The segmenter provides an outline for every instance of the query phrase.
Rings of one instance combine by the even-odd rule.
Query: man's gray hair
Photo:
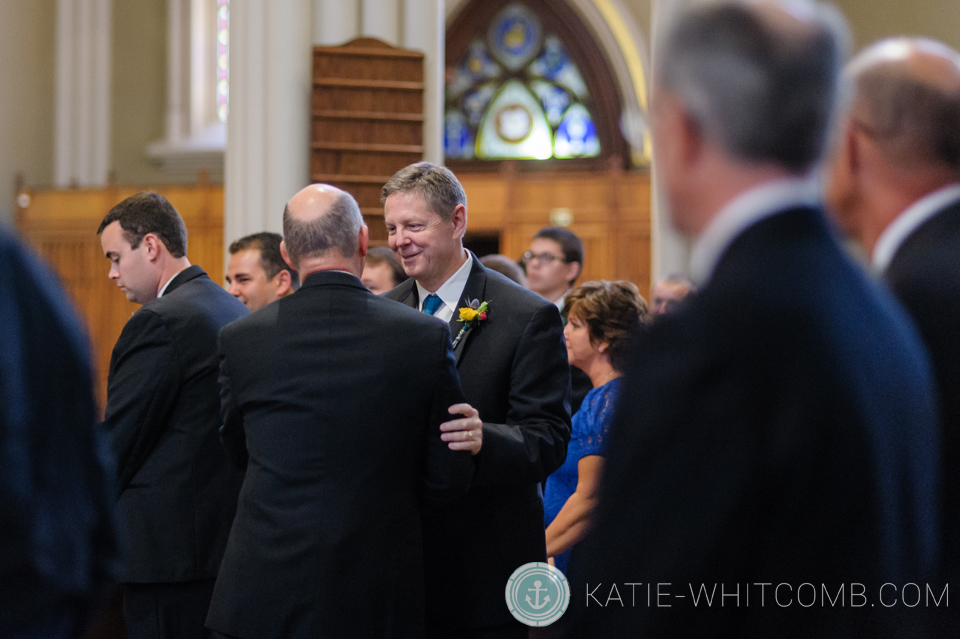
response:
[[[360,210],[356,201],[349,193],[343,192],[335,200],[327,212],[314,219],[306,221],[296,219],[287,206],[283,215],[283,229],[286,251],[292,261],[298,265],[303,258],[321,257],[332,251],[337,251],[344,257],[353,257],[358,248],[360,230],[364,223]]]
[[[960,69],[960,55],[939,42],[922,39],[897,39],[882,41],[870,47],[851,62],[848,72],[856,86],[853,116],[858,125],[876,140],[892,160],[907,165],[938,165],[960,172],[960,88],[949,89],[924,80],[897,61],[871,63],[878,53],[882,53],[884,47],[913,46],[942,51],[945,57],[954,59]]]
[[[396,193],[414,193],[424,200],[429,210],[439,215],[442,220],[448,221],[458,205],[466,206],[467,200],[465,191],[453,172],[446,168],[423,161],[408,166],[395,173],[383,187],[381,194],[381,203],[385,202],[388,197]]]
[[[850,38],[843,16],[832,7],[811,1],[795,0],[783,7],[805,18],[806,28],[782,28],[754,4],[729,1],[702,5],[680,15],[658,53],[658,78],[661,85],[677,95],[706,137],[723,148],[730,155],[746,161],[775,162],[796,173],[806,170],[823,156],[835,123],[839,89],[839,74],[848,51]]]

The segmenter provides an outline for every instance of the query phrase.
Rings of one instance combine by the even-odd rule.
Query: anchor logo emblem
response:
[[[530,595],[526,595],[526,602],[534,609],[538,610],[549,604],[551,599],[549,595],[546,595],[543,602],[540,602],[540,592],[547,592],[548,588],[542,587],[542,583],[539,579],[534,582],[534,588],[528,588],[527,591],[534,591],[535,593],[536,604],[531,601]]]
[[[527,626],[540,627],[549,625],[563,615],[569,605],[570,595],[569,583],[563,573],[545,562],[531,562],[519,567],[508,580],[505,590],[505,598],[508,609],[516,619]]]

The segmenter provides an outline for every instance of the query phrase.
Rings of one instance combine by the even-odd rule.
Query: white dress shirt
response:
[[[725,251],[736,238],[756,223],[773,215],[801,206],[818,206],[820,201],[819,183],[814,177],[780,179],[764,183],[740,194],[726,204],[696,239],[692,248],[690,270],[693,281],[701,288],[709,281],[717,264]]]
[[[872,263],[878,274],[886,271],[890,263],[904,241],[924,223],[940,211],[956,201],[960,200],[960,183],[946,186],[923,197],[909,207],[893,220],[881,234],[874,248],[872,256]]]
[[[471,271],[473,259],[471,254],[467,251],[467,258],[463,265],[445,282],[434,292],[427,291],[418,281],[416,285],[418,289],[419,299],[418,310],[423,310],[423,303],[427,296],[434,293],[441,299],[442,304],[434,315],[445,322],[449,322],[458,308],[465,305],[462,295]]]

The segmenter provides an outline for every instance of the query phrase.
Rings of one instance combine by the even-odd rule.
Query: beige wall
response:
[[[960,49],[960,2],[956,0],[834,0],[835,4],[843,11],[851,25],[857,50],[881,38],[897,35],[921,35],[941,40],[956,49]]]
[[[148,144],[164,137],[166,88],[166,0],[114,0],[113,5],[113,19],[111,169],[116,183],[125,185],[168,183],[174,180],[150,163],[145,152]]]
[[[55,52],[54,41],[56,6],[56,0],[0,0],[0,105],[0,222],[10,222],[12,218],[15,176],[20,173],[29,184],[49,185],[53,180],[55,73]]]

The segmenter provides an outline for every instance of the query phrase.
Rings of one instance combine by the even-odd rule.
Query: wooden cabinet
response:
[[[315,47],[313,62],[311,180],[328,183],[350,192],[357,200],[369,227],[372,244],[386,244],[386,235],[380,198],[381,187],[396,171],[423,158],[424,55],[419,52],[396,48],[373,38],[360,38],[338,47]]]

